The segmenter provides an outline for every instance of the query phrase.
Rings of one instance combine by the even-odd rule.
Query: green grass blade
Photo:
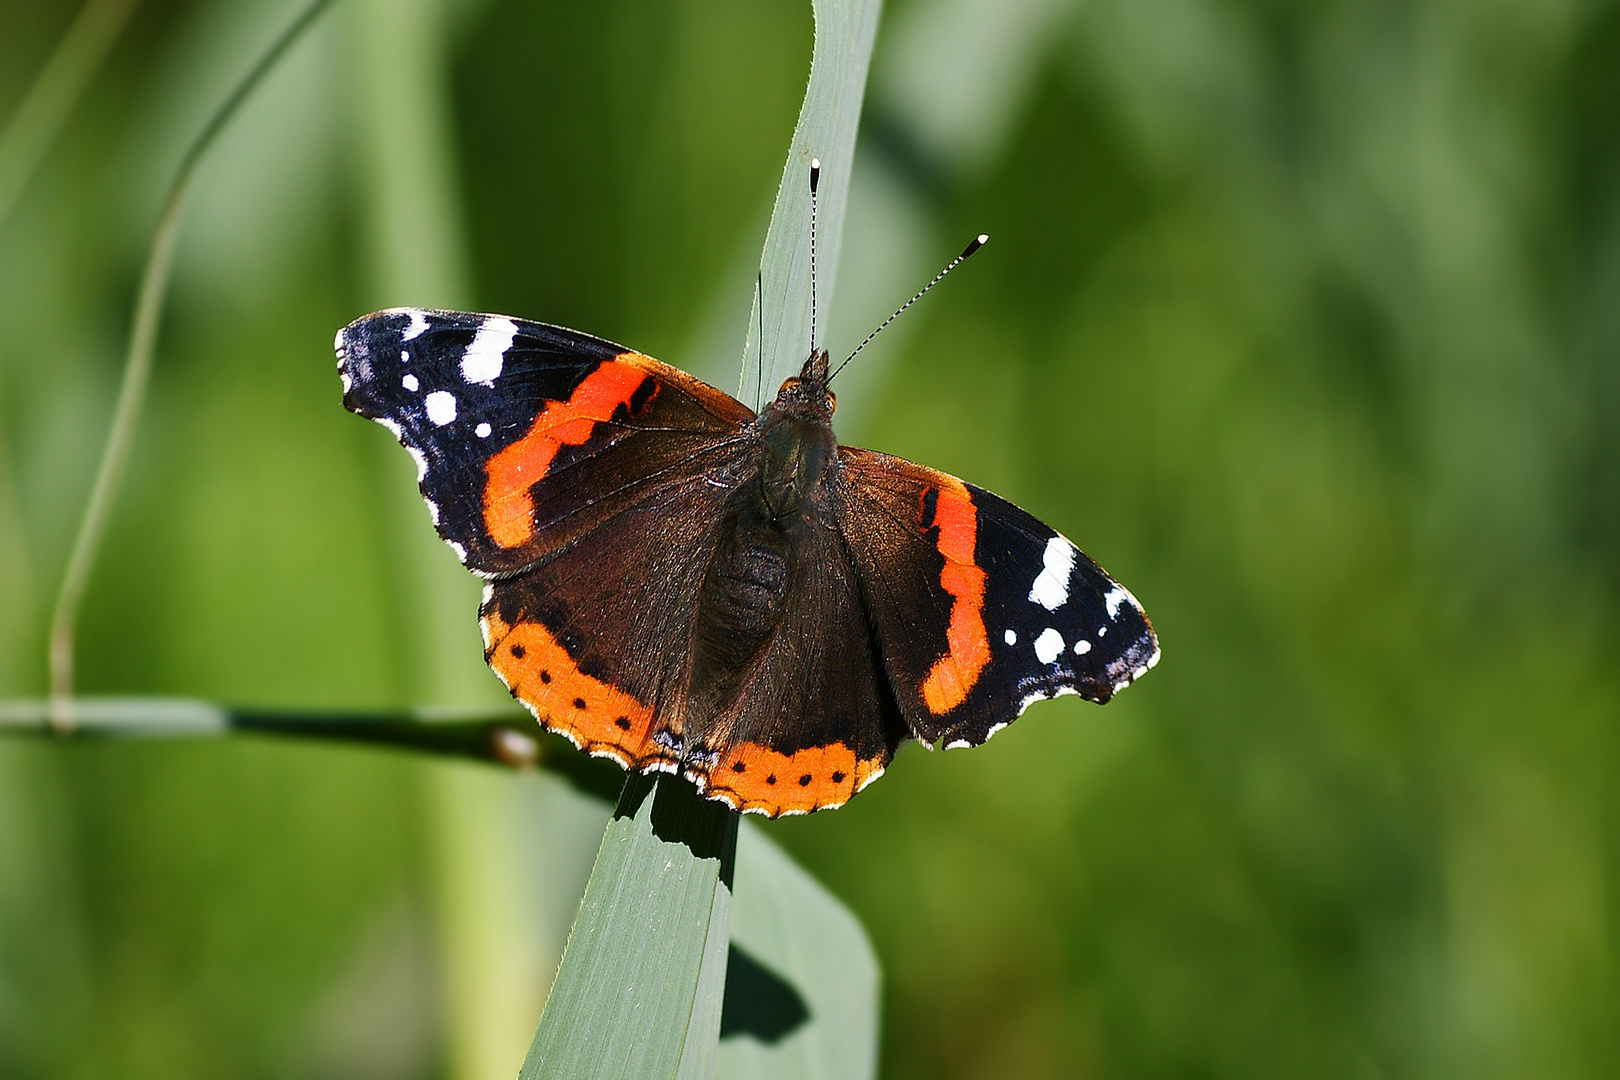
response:
[[[745,821],[739,837],[736,901],[732,922],[732,963],[715,1076],[720,1080],[866,1080],[877,1075],[879,968],[867,937],[850,911],[768,839],[761,829]]]
[[[141,279],[121,385],[106,444],[59,589],[49,633],[49,652],[53,726],[63,734],[71,728],[75,632],[80,604],[92,572],[143,409],[172,262],[185,207],[201,160],[230,120],[278,62],[329,5],[332,0],[311,0],[280,34],[222,102],[187,149],[171,183],[151,239],[148,256]]]
[[[722,805],[700,799],[688,783],[675,777],[631,777],[606,833],[553,988],[520,1076],[524,1080],[554,1077],[620,1079],[636,1077],[705,1076],[703,1055],[712,1063],[713,1043],[718,1036],[725,942],[728,938],[737,818]],[[690,1040],[694,1058],[681,1066]]]
[[[808,173],[812,157],[820,159],[823,169],[817,197],[817,276],[815,325],[818,337],[824,335],[834,289],[855,144],[866,79],[881,4],[876,0],[813,0],[816,34],[811,76],[779,186],[756,282],[739,392],[740,399],[755,404],[771,397],[782,378],[799,370],[811,345],[810,253]]]
[[[584,793],[612,802],[623,785],[623,771],[608,761],[581,755],[566,739],[539,731],[527,715],[509,708],[423,708],[380,712],[326,711],[277,712],[235,708],[204,700],[160,697],[92,697],[75,699],[75,740],[215,737],[241,734],[312,740],[400,750],[446,758],[478,761],[520,771],[541,770],[554,774]],[[48,700],[0,700],[0,736],[59,737],[51,725]]]

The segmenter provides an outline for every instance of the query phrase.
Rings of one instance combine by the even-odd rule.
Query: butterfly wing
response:
[[[607,527],[516,575],[490,582],[480,611],[487,661],[511,692],[531,710],[544,727],[567,737],[583,750],[638,770],[678,770],[687,740],[689,680],[698,596],[718,526],[720,490],[700,480],[661,487],[656,494],[618,512]]]
[[[866,605],[875,626],[899,704],[915,736],[952,747],[981,744],[1034,701],[1071,693],[1102,703],[1158,662],[1158,642],[1144,612],[1130,593],[1057,532],[1005,500],[943,473],[872,451],[840,447],[842,477],[839,522],[860,573]]]
[[[512,573],[580,540],[656,490],[717,469],[753,412],[737,400],[669,366],[611,343],[563,328],[492,315],[401,309],[368,315],[339,331],[336,345],[346,407],[389,428],[418,463],[420,486],[440,534],[468,567],[487,576]]]
[[[405,309],[368,315],[340,331],[336,345],[346,407],[390,429],[418,462],[420,487],[441,536],[470,568],[489,578],[480,612],[487,659],[494,671],[543,724],[589,751],[640,769],[676,767],[698,584],[712,548],[719,509],[746,472],[748,407],[674,368],[602,340],[558,327],[487,315]]]

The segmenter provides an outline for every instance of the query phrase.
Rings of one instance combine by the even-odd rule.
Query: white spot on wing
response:
[[[352,388],[353,382],[352,377],[345,371],[340,371],[340,381],[344,395],[348,394]]]
[[[1055,628],[1047,627],[1037,638],[1034,643],[1034,647],[1037,658],[1043,664],[1053,664],[1064,648],[1064,642],[1060,633]]]
[[[424,313],[418,310],[409,310],[410,323],[402,335],[402,341],[409,341],[418,337],[428,329],[429,325]]]
[[[1004,641],[1008,646],[1016,645],[1018,638],[1016,631],[1009,628],[1004,632]]]
[[[419,381],[414,374],[405,374],[402,379],[402,385],[404,389],[411,392],[416,392],[419,388]]]
[[[1054,536],[1047,543],[1043,556],[1044,567],[1033,583],[1028,599],[1041,605],[1048,610],[1054,610],[1067,601],[1069,593],[1069,582],[1075,563],[1075,548],[1061,536]]]
[[[1073,652],[1077,655],[1084,655],[1090,652],[1092,647],[1089,641],[1083,638],[1076,641],[1073,647]]]
[[[944,748],[948,750],[955,749],[970,748],[973,744],[964,739],[959,739],[945,744]]]
[[[475,429],[475,435],[479,438],[486,438],[490,436],[492,432],[492,426],[487,422],[480,422]]]
[[[465,562],[467,555],[465,547],[461,544],[452,540],[447,542],[449,547],[454,551],[460,561]]]
[[[1131,598],[1127,590],[1122,586],[1116,584],[1103,598],[1110,618],[1117,618],[1118,611],[1121,605]]]
[[[433,391],[425,397],[424,402],[429,420],[438,426],[444,426],[455,420],[457,413],[457,405],[455,397],[447,391]]]
[[[502,372],[504,354],[510,347],[517,331],[516,325],[509,319],[498,317],[491,317],[484,320],[462,357],[461,362],[462,375],[467,382],[491,385]]]
[[[375,419],[378,424],[386,429],[398,439],[403,438],[401,426],[395,421],[386,417],[379,417]]]

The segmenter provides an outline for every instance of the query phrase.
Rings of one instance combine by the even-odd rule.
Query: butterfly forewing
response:
[[[1143,611],[1132,596],[1066,539],[1012,504],[946,474],[882,454],[844,447],[840,527],[846,532],[903,713],[918,739],[954,746],[980,744],[1037,700],[1072,693],[1102,703],[1158,661],[1157,641]]]
[[[347,407],[388,427],[417,460],[421,489],[440,534],[468,566],[487,575],[510,573],[572,542],[658,485],[723,445],[754,413],[736,400],[667,365],[599,339],[562,328],[498,316],[404,309],[368,315],[340,331],[336,342]]]

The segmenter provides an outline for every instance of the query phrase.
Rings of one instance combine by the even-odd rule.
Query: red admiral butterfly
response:
[[[434,525],[464,564],[487,580],[480,612],[487,661],[544,727],[633,770],[677,772],[734,809],[776,816],[839,806],[878,776],[907,737],[952,748],[981,744],[1038,700],[1072,692],[1101,704],[1156,663],[1160,651],[1147,617],[1131,594],[1061,535],[999,497],[933,469],[834,441],[827,352],[817,349],[762,412],[647,356],[568,329],[492,315],[401,309],[368,315],[338,332],[336,346],[346,408],[383,425],[412,453]]]

